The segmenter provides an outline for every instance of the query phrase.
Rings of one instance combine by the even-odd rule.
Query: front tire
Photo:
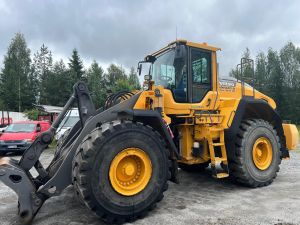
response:
[[[236,146],[234,158],[229,158],[229,166],[231,178],[232,178],[239,183],[251,187],[257,187],[266,186],[272,183],[276,176],[281,162],[280,142],[276,131],[271,124],[266,121],[259,119],[248,119],[241,122],[240,129],[237,135],[235,145]]]
[[[113,223],[122,223],[126,221],[131,221],[144,216],[150,210],[163,198],[163,193],[168,187],[167,180],[170,179],[169,155],[162,137],[150,127],[139,123],[114,121],[113,123],[107,123],[96,129],[84,139],[77,151],[73,164],[73,179],[75,190],[79,198],[93,211],[106,222]]]

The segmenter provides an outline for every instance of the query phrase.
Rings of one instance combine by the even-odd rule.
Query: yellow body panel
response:
[[[284,134],[286,138],[286,143],[287,149],[292,150],[296,149],[298,144],[299,144],[299,135],[297,127],[293,124],[283,124]]]

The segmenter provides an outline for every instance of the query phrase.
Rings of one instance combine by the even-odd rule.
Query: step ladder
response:
[[[207,138],[209,147],[210,156],[212,173],[213,177],[218,178],[224,178],[229,176],[228,162],[227,157],[225,143],[224,133],[224,129],[220,127],[210,127],[209,130],[209,134]],[[221,149],[221,156],[217,157],[215,153],[215,147],[217,147],[218,145]],[[213,140],[212,136],[212,133],[218,133],[218,139]],[[220,165],[222,169],[222,171],[217,171],[216,165]]]

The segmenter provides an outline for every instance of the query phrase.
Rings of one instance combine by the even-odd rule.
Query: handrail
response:
[[[252,73],[252,79],[250,80],[251,84],[250,85],[252,86],[253,90],[253,97],[255,97],[255,86],[254,88],[255,82],[255,77],[254,64],[254,60],[247,58],[241,58],[241,63],[236,66],[237,76],[236,78],[238,83],[239,79],[241,83],[241,97],[245,96],[245,79],[247,79],[247,77],[243,76],[244,71],[247,65],[251,65],[250,66]]]

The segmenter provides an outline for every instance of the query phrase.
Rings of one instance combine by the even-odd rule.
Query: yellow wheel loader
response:
[[[253,61],[243,58],[238,67],[240,72],[238,79],[222,79],[218,77],[217,54],[218,48],[202,43],[195,43],[182,40],[177,40],[147,57],[137,65],[139,73],[145,75],[143,90],[135,93],[125,91],[110,95],[102,109],[95,109],[86,85],[82,82],[75,83],[73,94],[50,129],[40,135],[24,153],[19,161],[4,157],[0,159],[0,179],[18,194],[18,215],[23,223],[30,223],[43,204],[48,198],[58,195],[69,185],[73,185],[78,198],[103,220],[110,223],[121,223],[143,217],[150,210],[154,208],[157,202],[161,201],[168,186],[168,181],[178,182],[177,175],[179,169],[197,172],[209,167],[214,178],[224,178],[229,176],[240,184],[252,187],[268,186],[276,176],[282,159],[289,158],[289,150],[295,149],[298,143],[298,132],[294,124],[284,124],[276,110],[276,104],[272,99],[245,82],[243,78],[245,68],[253,68]],[[56,150],[51,164],[45,169],[39,159],[43,151],[51,142],[60,123],[75,104],[79,109],[80,120],[64,137]],[[39,176],[33,176],[30,171],[34,167]]]

